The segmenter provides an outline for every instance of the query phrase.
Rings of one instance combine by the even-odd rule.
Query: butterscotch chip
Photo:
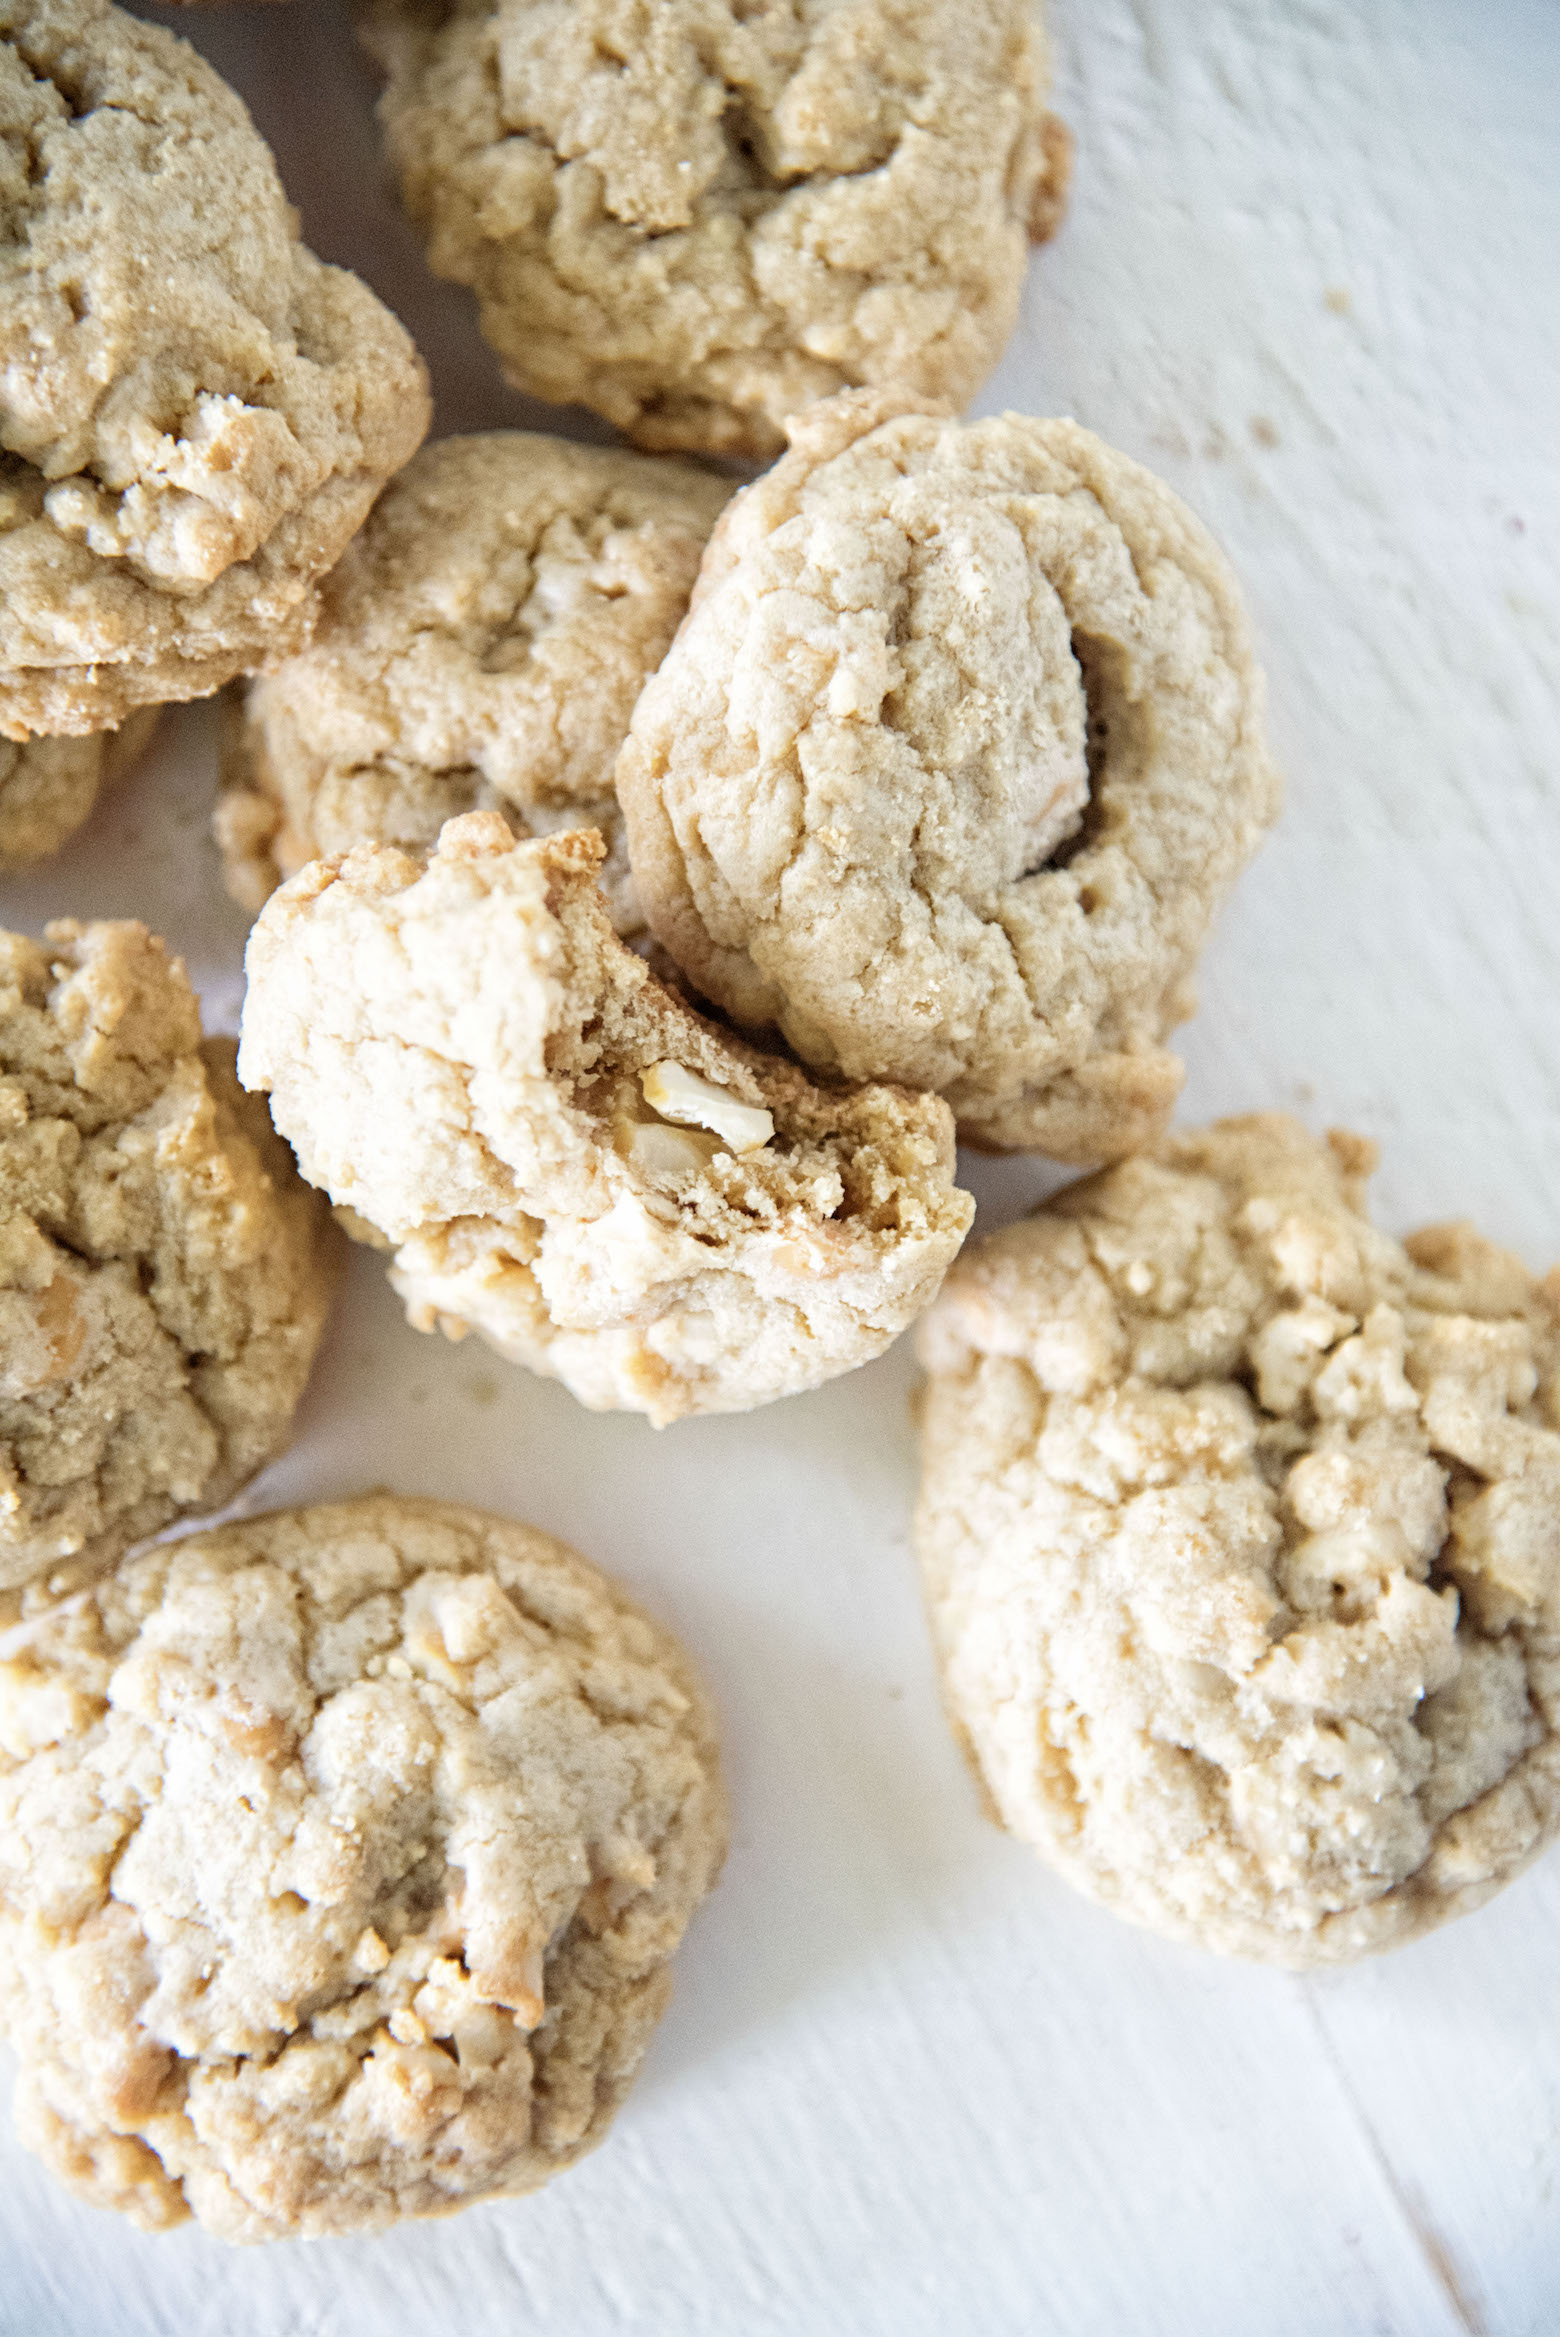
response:
[[[201,695],[301,643],[314,616],[314,587],[427,427],[425,373],[405,332],[355,276],[324,265],[302,246],[271,156],[236,94],[178,37],[97,0],[0,0],[0,363],[7,385],[0,425],[0,730],[7,736],[101,731],[141,704]]]
[[[347,2233],[535,2188],[599,2141],[634,2075],[669,1993],[668,1961],[721,1863],[726,1826],[712,1715],[678,1645],[572,1551],[535,1529],[451,1505],[383,1496],[248,1519],[130,1559],[82,1599],[37,1619],[0,1673],[0,2020],[20,2060],[19,2135],[79,2192],[155,2231],[191,2216],[230,2241]]]
[[[414,0],[368,0],[365,35],[389,78],[381,109],[393,160],[436,271],[476,290],[484,332],[518,386],[550,401],[592,405],[645,447],[772,456],[787,414],[847,386],[889,383],[963,404],[998,358],[1015,323],[1028,245],[1057,225],[1070,164],[1067,132],[1044,110],[1049,71],[1033,0],[790,0],[755,8],[743,0],[461,0],[430,10]]]
[[[299,1180],[262,1107],[237,1088],[231,1040],[201,1041],[197,1006],[181,967],[138,923],[61,923],[49,927],[46,944],[0,933],[0,1592],[63,1587],[181,1514],[220,1505],[283,1444],[328,1312],[338,1248],[320,1202]]]
[[[1278,808],[1261,726],[1261,688],[1237,585],[1217,547],[1168,487],[1073,423],[1007,415],[966,425],[865,392],[819,406],[792,424],[790,454],[730,504],[713,533],[688,621],[640,700],[616,772],[637,886],[652,929],[702,992],[751,1029],[776,1024],[805,1062],[830,1076],[891,1079],[943,1093],[971,1141],[1083,1160],[1116,1157],[1152,1138],[1167,1121],[1182,1074],[1166,1033],[1193,1008],[1189,978],[1218,906]]]
[[[310,646],[249,687],[244,717],[233,725],[216,825],[231,891],[251,909],[311,858],[341,853],[362,842],[431,847],[445,818],[477,808],[497,808],[525,833],[596,824],[610,843],[605,885],[619,931],[641,930],[611,774],[638,692],[665,652],[685,610],[707,536],[731,486],[693,466],[512,431],[449,439],[424,448],[387,490],[321,590],[321,616]]]
[[[953,1122],[938,1100],[887,1087],[821,1090],[790,1065],[761,1056],[686,1009],[613,932],[595,878],[603,847],[592,831],[516,843],[496,813],[471,813],[448,824],[427,866],[397,851],[363,848],[337,863],[314,863],[272,897],[250,936],[240,1071],[247,1085],[263,1088],[306,1176],[394,1247],[391,1277],[419,1329],[480,1330],[501,1352],[565,1383],[588,1406],[640,1410],[660,1424],[692,1412],[739,1411],[818,1384],[875,1356],[929,1303],[968,1226],[973,1204],[953,1185]]]
[[[1081,1888],[1128,1918],[1202,1945],[1303,1967],[1390,1947],[1484,1902],[1560,1830],[1560,1292],[1463,1225],[1432,1227],[1401,1244],[1371,1227],[1363,1207],[1374,1147],[1342,1134],[1323,1144],[1276,1116],[1226,1121],[1078,1185],[962,1258],[921,1330],[924,1473],[916,1536],[950,1714],[1001,1818]]]

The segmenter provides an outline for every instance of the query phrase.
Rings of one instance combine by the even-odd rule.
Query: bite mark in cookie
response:
[[[874,1356],[929,1303],[967,1228],[973,1204],[953,1186],[953,1123],[937,1100],[886,1087],[828,1090],[722,1033],[671,996],[611,930],[595,879],[603,846],[593,831],[516,843],[495,813],[452,820],[426,868],[397,851],[362,849],[338,864],[316,863],[271,898],[250,939],[241,1069],[246,1084],[264,1088],[307,1176],[395,1245],[391,1276],[419,1327],[476,1328],[504,1353],[566,1383],[587,1405],[643,1411],[659,1424],[691,1412],[741,1410],[820,1383]]]

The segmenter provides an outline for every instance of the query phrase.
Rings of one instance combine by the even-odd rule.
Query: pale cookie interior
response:
[[[1050,75],[1034,0],[780,0],[756,9],[743,0],[575,0],[474,0],[432,13],[407,0],[370,0],[364,34],[389,76],[381,109],[391,154],[436,271],[476,290],[484,332],[517,385],[552,402],[590,404],[644,446],[771,458],[788,415],[847,386],[888,383],[962,405],[997,360],[1015,323],[1029,242],[1055,228],[1067,184],[1070,142],[1044,105]]]
[[[1434,1227],[1399,1245],[1363,1214],[1373,1148],[1344,1135],[1320,1145],[1283,1117],[1228,1121],[1076,1187],[964,1258],[922,1330],[924,1475],[916,1536],[951,1715],[1003,1820],[1118,1913],[1210,1947],[1302,1965],[1337,1961],[1396,1943],[1489,1897],[1560,1827],[1560,1293],[1464,1226]]]
[[[360,850],[338,865],[316,864],[273,897],[251,935],[241,1068],[246,1084],[263,1087],[306,1175],[396,1245],[391,1276],[419,1327],[477,1328],[503,1352],[564,1382],[589,1405],[643,1411],[660,1424],[692,1411],[741,1410],[818,1383],[875,1355],[929,1302],[967,1227],[973,1204],[953,1186],[952,1120],[936,1100],[882,1087],[830,1092],[722,1034],[663,989],[611,930],[594,877],[603,847],[592,831],[517,844],[494,813],[451,821],[426,869],[397,852]]]
[[[302,1185],[263,1108],[237,1088],[231,1040],[201,1041],[197,1007],[181,966],[136,923],[50,926],[46,944],[0,934],[0,1592],[59,1589],[187,1510],[218,1507],[283,1443],[322,1330],[335,1278],[336,1251],[320,1200]]]
[[[348,2233],[537,2187],[599,2140],[632,2079],[669,1992],[668,1962],[723,1857],[726,1824],[711,1714],[678,1647],[570,1550],[533,1529],[448,1505],[381,1497],[246,1520],[129,1560],[98,1588],[9,1636],[0,1673],[0,2022],[21,2061],[17,2131],[75,2190],[155,2231],[193,2215],[222,2238],[241,2241]]]
[[[308,861],[370,842],[429,849],[446,818],[474,809],[497,808],[524,834],[595,824],[609,840],[603,884],[619,931],[642,930],[611,775],[639,691],[668,648],[688,601],[708,534],[731,485],[693,466],[512,431],[453,438],[424,448],[387,490],[321,590],[321,614],[310,645],[252,684],[229,725],[216,827],[230,891],[251,910]]]
[[[1278,807],[1261,729],[1262,691],[1237,586],[1218,548],[1166,486],[1074,424],[1008,414],[963,426],[896,394],[840,397],[793,420],[791,454],[732,502],[714,530],[689,618],[638,704],[616,772],[637,885],[653,931],[702,992],[751,1030],[776,1025],[804,1061],[833,1077],[893,1079],[943,1093],[971,1142],[1042,1149],[1067,1160],[1113,1158],[1154,1138],[1167,1120],[1182,1072],[1164,1039],[1192,1007],[1190,976],[1217,909]]]

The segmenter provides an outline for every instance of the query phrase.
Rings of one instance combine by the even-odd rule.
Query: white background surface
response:
[[[678,1997],[636,2093],[603,2150],[540,2197],[367,2241],[232,2252],[193,2233],[150,2240],[74,2203],[4,2139],[0,2327],[8,2337],[341,2337],[544,2329],[564,2337],[1367,2337],[1550,2337],[1560,2326],[1560,1854],[1474,1918],[1378,1964],[1312,1981],[1218,1963],[1141,1936],[1086,1906],[984,1822],[939,1719],[905,1542],[913,1473],[904,1352],[807,1399],[666,1431],[581,1411],[561,1389],[407,1330],[371,1256],[360,1254],[290,1454],[254,1488],[253,1506],[391,1484],[500,1506],[575,1539],[685,1633],[725,1711],[737,1833],[726,1879],[683,1951]],[[1290,804],[1206,958],[1183,1118],[1280,1103],[1383,1139],[1379,1213],[1393,1227],[1465,1211],[1540,1266],[1560,1255],[1560,9],[1550,0],[1054,0],[1062,106],[1080,138],[1072,220],[1033,265],[1022,331],[981,405],[1072,412],[1168,476],[1223,536],[1250,586]],[[170,14],[248,95],[319,250],[360,267],[408,320],[434,369],[443,429],[539,418],[500,384],[461,295],[431,282],[380,180],[370,100],[337,0]],[[210,710],[191,710],[87,839],[0,898],[3,921],[35,929],[48,914],[140,914],[185,951],[216,1023],[235,1022],[244,920],[223,900],[204,824],[214,777]],[[971,1164],[986,1223],[1012,1216],[1056,1180],[1035,1160]]]

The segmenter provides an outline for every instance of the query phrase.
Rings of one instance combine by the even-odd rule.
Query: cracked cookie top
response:
[[[599,2140],[632,2079],[669,1992],[668,1963],[725,1850],[725,1817],[712,1715],[677,1644],[571,1550],[534,1529],[453,1505],[382,1496],[258,1517],[153,1550],[12,1638],[0,1682],[0,2020],[20,2059],[17,2131],[73,2188],[155,2230],[192,2216],[230,2241],[338,2234],[535,2188]]]
[[[1164,1127],[1182,1072],[1162,1041],[1192,1005],[1188,979],[1217,907],[1276,811],[1277,789],[1261,736],[1261,688],[1237,586],[1215,544],[1166,486],[1073,423],[1007,415],[966,425],[865,392],[818,407],[792,424],[793,451],[730,504],[713,532],[688,620],[639,702],[616,772],[637,885],[652,929],[702,992],[750,1028],[776,1024],[803,1060],[829,1075],[899,1080],[944,1094],[970,1140],[1084,1161],[1120,1156]]]
[[[137,923],[52,924],[45,943],[0,933],[0,1593],[31,1584],[56,1591],[182,1513],[220,1506],[283,1442],[308,1374],[334,1285],[336,1244],[321,1204],[301,1183],[263,1108],[237,1088],[231,1040],[201,1041],[197,1006],[181,966]]]
[[[963,404],[997,359],[1015,322],[1028,242],[1053,230],[1067,184],[1068,138],[1044,107],[1048,72],[1035,0],[578,0],[563,8],[547,0],[369,0],[365,36],[389,77],[381,111],[409,210],[427,234],[432,267],[477,291],[484,330],[517,385],[552,402],[590,404],[646,447],[772,457],[787,414],[848,386],[891,383]]]
[[[1341,1133],[1320,1144],[1283,1116],[1229,1120],[1074,1186],[961,1260],[919,1336],[927,1372],[917,1541],[950,1714],[1003,1821],[1118,1914],[1216,1949],[1299,1965],[1336,1962],[1397,1943],[1490,1897],[1560,1828],[1560,1291],[1462,1224],[1431,1227],[1399,1243],[1372,1227],[1363,1206],[1375,1148]]]
[[[314,863],[272,897],[250,936],[240,1069],[246,1084],[270,1090],[275,1118],[308,1176],[395,1250],[391,1276],[418,1328],[479,1329],[501,1352],[562,1381],[588,1406],[640,1410],[660,1425],[690,1412],[739,1411],[818,1384],[877,1355],[929,1302],[967,1229],[973,1204],[954,1184],[953,1122],[938,1100],[883,1086],[821,1090],[790,1064],[763,1057],[689,1010],[613,932],[595,879],[603,845],[590,830],[517,843],[496,813],[471,813],[449,823],[426,866],[397,851],[362,847],[339,863]]]
[[[612,767],[640,689],[667,649],[688,602],[706,538],[732,486],[694,466],[512,431],[447,439],[424,448],[387,490],[321,590],[321,614],[310,646],[249,687],[243,718],[233,726],[216,826],[232,891],[250,909],[313,857],[339,854],[362,842],[431,847],[445,818],[495,807],[528,832],[596,824],[610,845],[604,883],[619,931],[642,930],[612,785]]]
[[[416,449],[430,412],[422,368],[407,335],[362,283],[304,249],[270,155],[237,95],[179,38],[99,0],[0,0],[0,730],[82,732],[108,727],[136,705],[203,694],[300,641],[313,615],[313,584],[338,556],[388,475]]]

